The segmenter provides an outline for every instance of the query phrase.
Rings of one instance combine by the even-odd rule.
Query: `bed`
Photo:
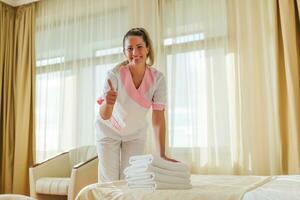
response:
[[[136,189],[129,189],[127,186],[125,181],[118,181],[106,183],[100,183],[89,185],[82,189],[77,196],[75,200],[92,200],[96,199],[105,200],[131,200],[135,199],[140,200],[152,200],[150,199],[163,200],[169,199],[176,200],[194,200],[198,199],[205,200],[300,200],[300,175],[278,176],[256,176],[206,175],[191,175],[191,181],[194,188],[187,190],[157,190],[152,192]]]

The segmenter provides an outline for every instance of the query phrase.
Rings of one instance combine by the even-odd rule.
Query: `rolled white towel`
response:
[[[129,158],[129,164],[134,165],[143,165],[152,164],[153,166],[165,169],[172,171],[189,171],[189,167],[186,164],[178,162],[174,162],[168,161],[163,159],[158,156],[154,156],[150,154],[146,154],[148,155],[139,155],[133,156]]]
[[[148,172],[158,172],[158,173],[167,175],[172,176],[184,178],[190,178],[190,172],[186,171],[175,171],[169,170],[154,166],[151,164],[143,164],[141,165],[132,165],[124,169],[124,172],[125,176],[128,175],[133,175],[137,173]]]
[[[128,183],[128,187],[132,189],[138,189],[153,190],[153,191],[157,189],[173,189],[180,190],[191,189],[193,185],[189,184],[166,183],[158,181],[147,181],[149,182],[139,183]]]
[[[174,183],[181,184],[190,184],[190,179],[188,178],[182,178],[174,176],[171,176],[155,172],[145,172],[143,173],[139,173],[128,175],[125,176],[125,180],[129,183],[142,183],[152,181],[157,181],[165,183],[169,183],[174,184]]]

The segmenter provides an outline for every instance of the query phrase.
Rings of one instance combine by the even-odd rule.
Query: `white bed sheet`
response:
[[[300,175],[289,175],[287,176],[275,176],[268,182],[257,188],[250,191],[245,194],[243,200],[300,200]]]
[[[300,175],[278,176],[269,177],[263,176],[217,176],[193,175],[191,178],[193,188],[189,190],[158,190],[154,192],[148,192],[143,190],[129,189],[128,188],[125,181],[119,181],[108,183],[90,185],[81,190],[76,199],[79,200],[92,200],[97,199],[104,200],[108,199],[121,200],[153,200],[151,199],[160,200],[164,200],[168,199],[177,200],[190,200],[194,199],[209,200],[300,200]]]
[[[270,181],[271,177],[257,176],[223,176],[192,175],[191,180],[193,188],[188,190],[157,190],[154,192],[148,192],[144,190],[132,189],[128,188],[125,181],[119,181],[108,183],[100,184],[96,184],[90,185],[81,190],[76,199],[79,200],[93,200],[99,199],[104,200],[108,199],[121,200],[153,200],[151,199],[160,200],[165,200],[169,199],[176,200],[194,200],[198,199],[205,200],[242,200],[243,195],[247,192],[264,184]]]

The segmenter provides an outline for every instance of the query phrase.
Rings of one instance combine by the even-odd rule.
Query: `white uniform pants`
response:
[[[108,137],[104,137],[97,141],[97,149],[99,161],[98,170],[98,182],[103,182],[124,179],[123,170],[129,165],[128,161],[131,156],[136,155],[144,154],[145,138],[141,138],[128,141],[123,141],[115,139]]]

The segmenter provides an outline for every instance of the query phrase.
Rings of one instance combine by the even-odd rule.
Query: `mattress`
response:
[[[192,200],[196,199],[207,200],[284,200],[300,200],[300,176],[250,176],[204,175],[192,175],[191,177],[192,189],[186,190],[157,190],[152,192],[136,189],[129,189],[125,181],[118,181],[106,183],[98,183],[87,186],[80,191],[76,198],[78,200],[90,200],[97,199],[104,200],[108,199],[121,200],[129,200],[133,199],[146,200],[154,199],[159,200],[164,200],[168,199],[177,200]]]

